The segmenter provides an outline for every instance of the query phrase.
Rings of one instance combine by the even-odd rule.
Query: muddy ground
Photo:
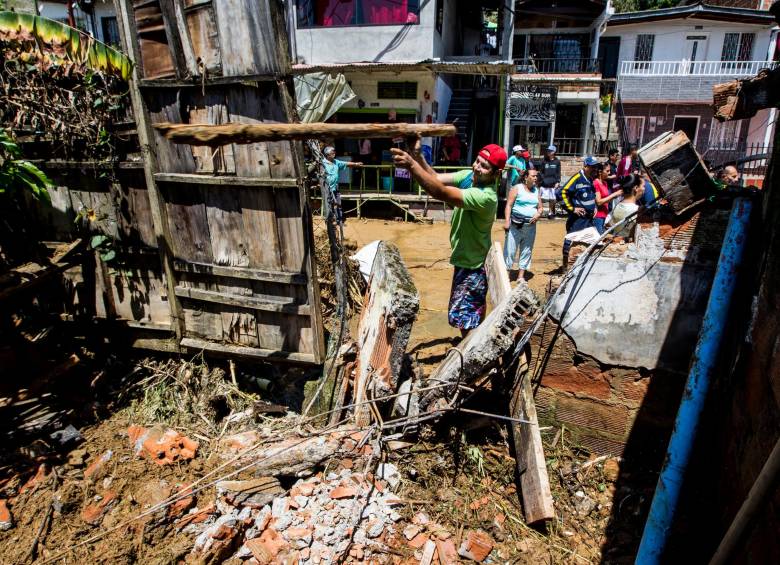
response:
[[[68,379],[47,384],[45,389],[56,393],[60,405],[71,404],[70,420],[80,431],[83,441],[60,449],[48,439],[19,438],[0,447],[0,500],[6,500],[13,516],[13,527],[0,533],[0,562],[29,564],[34,540],[38,539],[37,563],[105,531],[105,537],[76,548],[56,563],[158,563],[199,562],[189,554],[197,534],[175,527],[189,507],[203,508],[216,501],[213,487],[196,494],[179,513],[159,512],[112,531],[114,527],[220,465],[219,441],[225,434],[246,429],[263,430],[272,436],[289,430],[288,420],[301,410],[303,382],[317,377],[316,371],[290,370],[268,365],[238,365],[234,383],[226,360],[175,360],[162,356],[153,359],[92,355],[81,349],[82,362]],[[398,467],[402,479],[395,492],[403,502],[401,529],[423,511],[432,522],[427,531],[434,538],[439,524],[457,547],[470,531],[486,531],[494,545],[487,563],[629,563],[632,556],[616,547],[604,547],[610,521],[614,519],[613,500],[619,500],[629,527],[637,501],[614,490],[620,463],[614,459],[593,456],[572,443],[566,429],[544,429],[543,437],[557,517],[543,529],[526,526],[517,491],[515,467],[505,427],[494,421],[451,417],[411,439],[410,444],[382,455]],[[345,232],[359,247],[380,238],[397,244],[421,294],[421,310],[408,347],[428,374],[459,337],[445,322],[451,275],[447,224],[423,225],[391,221],[350,219]],[[200,442],[197,457],[164,467],[136,456],[128,436],[128,425],[150,426],[159,422]],[[543,220],[539,225],[529,285],[544,296],[551,272],[558,267],[564,229],[562,220]],[[373,562],[418,563],[420,551],[404,539],[392,541],[383,557],[375,555]],[[0,407],[39,393],[20,380],[0,392]],[[116,494],[116,501],[98,521],[85,522],[85,510],[103,500],[109,492]],[[86,480],[84,470],[111,449],[111,462],[98,480]],[[209,365],[209,382],[183,385],[183,374]],[[290,412],[273,415],[254,408],[268,402],[284,405]],[[494,239],[504,241],[500,223],[494,225]],[[278,383],[272,391],[265,389],[262,378]],[[239,565],[242,559],[232,558],[230,564]],[[635,541],[629,532],[627,546]],[[249,410],[251,416],[235,417]]]

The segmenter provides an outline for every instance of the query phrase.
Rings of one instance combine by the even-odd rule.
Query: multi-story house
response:
[[[541,155],[548,144],[555,143],[560,155],[581,155],[597,150],[602,128],[597,111],[600,98],[603,72],[609,75],[610,70],[602,68],[604,50],[600,42],[600,36],[612,11],[609,1],[561,0],[553,3],[542,0],[519,0],[514,3],[515,20],[512,45],[513,72],[509,84],[506,108],[508,119],[507,145],[520,144],[529,146],[534,155]]]
[[[644,144],[667,130],[684,130],[701,154],[714,165],[742,157],[746,152],[763,153],[771,142],[775,111],[762,111],[752,119],[721,123],[713,119],[712,103],[713,85],[733,79],[755,76],[762,69],[774,67],[776,35],[773,16],[768,11],[756,9],[762,2],[741,2],[736,4],[755,6],[751,8],[713,5],[697,2],[670,8],[612,15],[600,40],[602,46],[608,44],[612,65],[618,65],[616,96],[613,103],[623,143]]]
[[[25,6],[31,13],[37,5],[39,15],[68,24],[71,18],[74,26],[88,33],[99,40],[111,45],[117,46],[121,44],[115,11],[113,2],[109,0],[88,0],[80,2],[71,2],[69,8],[67,0],[40,0],[35,4],[31,2]]]
[[[343,73],[357,97],[345,104],[332,119],[343,122],[364,121],[456,122],[465,150],[462,159],[467,160],[474,148],[486,143],[499,141],[503,134],[503,104],[504,86],[509,68],[508,58],[511,39],[511,9],[502,9],[502,3],[492,0],[298,0],[289,4],[296,74],[320,71]],[[387,162],[390,141],[374,140],[372,158],[374,163]],[[338,142],[336,147],[338,154],[354,154],[356,142]]]

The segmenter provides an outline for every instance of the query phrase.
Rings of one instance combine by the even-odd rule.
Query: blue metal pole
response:
[[[714,279],[687,382],[678,411],[673,431],[636,558],[635,565],[649,565],[661,563],[677,506],[681,488],[711,381],[711,373],[717,359],[739,268],[743,258],[752,203],[748,198],[736,198],[733,204]]]

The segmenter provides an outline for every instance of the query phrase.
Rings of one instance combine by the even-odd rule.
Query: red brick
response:
[[[419,533],[410,540],[408,542],[409,546],[415,549],[419,549],[425,545],[429,539],[427,535],[423,533]]]
[[[82,520],[87,523],[93,525],[98,525],[102,520],[105,514],[117,501],[117,494],[113,491],[107,491],[103,494],[103,498],[96,504],[90,504],[83,509],[81,515]]]
[[[335,499],[352,498],[356,495],[356,491],[351,488],[342,486],[338,486],[332,490],[329,495],[331,499]]]
[[[148,429],[140,426],[130,426],[128,433],[130,440],[133,444],[137,455],[145,457],[159,465],[169,465],[181,460],[193,459],[200,444],[170,429],[163,431],[157,428]]]
[[[641,404],[647,392],[650,381],[650,377],[638,378],[634,379],[629,377],[624,377],[620,385],[620,395],[625,399],[637,404]]]
[[[591,361],[576,366],[572,365],[563,370],[553,371],[548,367],[545,371],[542,381],[545,386],[580,396],[584,396],[601,399],[609,399],[611,392],[611,388],[607,374],[601,372]]]
[[[439,562],[443,565],[449,565],[459,563],[460,560],[454,543],[451,539],[443,540],[436,539],[435,541],[438,553]]]
[[[84,472],[84,478],[91,482],[96,482],[106,474],[108,466],[107,464],[111,459],[113,454],[112,450],[108,450],[99,457],[94,460],[87,468]]]
[[[29,479],[21,488],[19,492],[22,493],[30,489],[37,489],[41,482],[47,477],[48,473],[48,468],[46,464],[42,463],[38,468],[36,474]]]
[[[555,414],[557,420],[575,426],[590,429],[620,437],[626,437],[629,419],[629,411],[624,405],[606,404],[598,402],[560,396],[557,400]]]
[[[184,516],[175,523],[176,529],[181,529],[189,524],[200,523],[206,521],[210,515],[216,513],[216,508],[214,503],[212,503],[202,509]]]
[[[4,499],[0,499],[0,531],[4,531],[9,529],[13,527],[13,519],[10,511],[7,506],[7,501]]]
[[[480,530],[468,532],[458,551],[460,556],[479,562],[484,561],[489,555],[493,548],[493,542],[488,534]]]
[[[275,529],[271,528],[267,528],[260,537],[247,541],[246,544],[256,559],[262,564],[269,564],[274,562],[281,551],[287,547],[287,543]]]

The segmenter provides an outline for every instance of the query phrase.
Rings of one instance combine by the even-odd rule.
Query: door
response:
[[[690,35],[686,36],[686,44],[684,54],[684,61],[682,67],[684,74],[692,74],[701,70],[698,68],[701,64],[697,65],[697,61],[703,61],[706,56],[706,49],[707,35],[699,34],[695,35]]]
[[[675,116],[673,124],[673,130],[678,131],[682,130],[688,137],[694,145],[696,144],[699,122],[700,118],[697,116]]]
[[[602,78],[616,78],[618,70],[618,66],[620,45],[620,37],[602,37],[599,43],[598,56],[600,63]]]

